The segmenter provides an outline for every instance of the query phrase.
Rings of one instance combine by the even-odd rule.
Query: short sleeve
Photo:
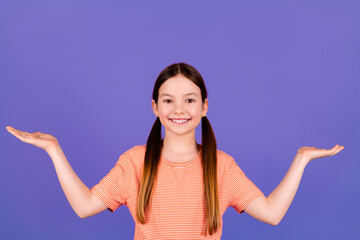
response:
[[[239,213],[243,213],[245,208],[254,200],[258,197],[264,195],[262,191],[249,179],[236,163],[232,157],[232,162],[230,163],[230,167],[227,173],[227,178],[228,194],[229,206],[231,206]]]
[[[129,187],[129,176],[130,176],[128,159],[122,154],[119,159],[115,165],[105,177],[101,179],[99,183],[95,185],[90,189],[91,193],[95,195],[99,199],[107,206],[109,211],[113,212],[119,207],[124,204],[126,205],[127,196]]]

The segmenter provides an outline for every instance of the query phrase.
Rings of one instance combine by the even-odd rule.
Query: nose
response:
[[[179,102],[175,104],[175,108],[174,113],[178,115],[180,115],[184,113],[185,112],[184,109],[184,104],[181,102]]]

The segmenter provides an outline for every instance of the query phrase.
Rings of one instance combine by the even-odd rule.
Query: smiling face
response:
[[[159,90],[159,97],[157,103],[153,100],[152,103],[152,107],[155,115],[158,116],[165,129],[166,134],[173,133],[179,135],[190,133],[195,134],[195,129],[199,124],[203,115],[206,115],[208,107],[208,101],[206,98],[204,104],[202,101],[200,88],[194,83],[182,75],[181,74],[168,79],[162,84]]]

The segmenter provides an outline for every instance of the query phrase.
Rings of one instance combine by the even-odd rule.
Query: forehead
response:
[[[201,91],[199,87],[194,83],[190,80],[182,75],[177,75],[177,76],[170,78],[164,82],[161,86],[159,90],[159,95],[160,97],[165,94],[166,94],[174,96],[181,96],[186,95],[184,94],[195,93],[199,98],[201,95]]]

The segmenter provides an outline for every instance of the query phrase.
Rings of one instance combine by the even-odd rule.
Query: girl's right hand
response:
[[[58,143],[57,139],[53,136],[49,134],[46,134],[39,132],[30,133],[21,131],[13,128],[9,126],[5,127],[9,132],[22,141],[33,145],[43,149],[48,152],[50,150],[54,148],[58,145]]]

